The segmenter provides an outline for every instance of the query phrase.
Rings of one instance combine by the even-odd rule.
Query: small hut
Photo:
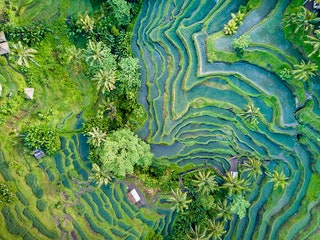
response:
[[[33,99],[34,92],[34,88],[25,88],[24,90],[26,100],[27,99]]]
[[[136,189],[134,188],[129,192],[127,193],[127,197],[132,204],[139,202],[141,199]]]
[[[34,150],[33,153],[34,157],[38,160],[46,156],[45,155],[45,154],[42,150],[38,149],[36,150]]]
[[[4,31],[0,32],[0,55],[2,55],[10,53],[8,42],[6,40],[4,32],[2,32]]]

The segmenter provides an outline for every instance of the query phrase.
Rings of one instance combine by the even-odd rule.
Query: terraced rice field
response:
[[[55,155],[54,159],[35,163],[36,160],[26,156],[30,166],[23,180],[16,177],[12,167],[7,167],[4,155],[0,151],[0,158],[1,174],[6,181],[13,181],[18,189],[16,203],[5,207],[1,210],[1,239],[57,239],[61,237],[72,239],[143,239],[149,227],[168,235],[168,225],[164,222],[171,222],[172,212],[171,210],[150,206],[140,209],[126,198],[127,188],[125,184],[120,182],[98,188],[88,180],[91,164],[88,160],[88,148],[85,138],[81,135],[75,135],[70,138],[62,138],[62,151]]]
[[[281,20],[284,11],[289,4],[290,0],[264,0],[250,11],[234,36],[225,36],[222,31],[223,25],[231,18],[230,14],[238,11],[240,5],[245,5],[247,1],[167,0],[146,0],[136,26],[133,46],[136,57],[140,58],[143,82],[140,94],[140,101],[148,112],[148,119],[139,134],[151,144],[155,157],[165,158],[181,166],[192,163],[197,165],[210,164],[225,172],[230,169],[229,158],[242,154],[255,156],[264,161],[266,169],[271,172],[275,169],[283,171],[289,178],[289,183],[284,190],[273,190],[273,185],[265,174],[261,175],[248,196],[251,206],[246,217],[240,221],[236,216],[230,223],[225,239],[319,239],[319,219],[316,213],[319,209],[320,197],[315,188],[319,185],[320,155],[320,107],[320,82],[318,76],[305,83],[295,81],[285,82],[279,76],[280,70],[285,67],[292,69],[303,58],[284,37]],[[231,41],[245,33],[251,37],[251,42],[242,59],[236,58]],[[255,127],[249,124],[238,115],[249,103],[260,109],[259,122]],[[216,56],[212,58],[213,50]]]

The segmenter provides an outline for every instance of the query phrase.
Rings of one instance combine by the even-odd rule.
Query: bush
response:
[[[27,185],[31,188],[33,193],[39,198],[43,197],[43,190],[38,186],[37,186],[36,182],[36,178],[33,174],[29,174],[25,176],[25,178]]]
[[[1,183],[0,186],[0,205],[3,204],[8,204],[14,202],[15,198],[14,194],[11,188],[4,183]]]
[[[36,205],[39,210],[40,211],[44,211],[45,210],[47,205],[45,201],[41,199],[39,200],[38,200]]]
[[[40,149],[41,149],[45,150],[48,155],[50,155],[54,153],[60,149],[60,141],[58,133],[55,129],[52,129],[48,127],[42,126],[38,125],[40,126],[35,126],[27,127],[29,128],[25,131],[24,138],[24,145],[31,150]]]

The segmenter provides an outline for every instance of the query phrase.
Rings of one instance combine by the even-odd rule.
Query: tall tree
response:
[[[198,191],[205,195],[210,195],[208,194],[212,193],[218,189],[218,185],[215,179],[215,176],[209,171],[200,171],[195,175],[195,179],[193,181],[196,185],[198,189]]]
[[[208,224],[206,228],[206,232],[209,236],[210,238],[214,240],[218,239],[221,240],[223,235],[226,233],[226,230],[224,230],[224,223],[222,222],[217,221],[213,220],[209,219],[211,220],[208,220]]]
[[[320,56],[320,30],[316,30],[315,32],[315,36],[309,36],[308,34],[307,38],[309,38],[309,41],[304,41],[304,43],[309,44],[313,47],[313,48],[312,52],[307,56],[310,57],[315,54],[317,53],[319,58]]]
[[[255,158],[251,158],[246,159],[242,165],[244,168],[243,172],[246,172],[248,174],[248,178],[252,178],[257,179],[258,176],[262,174],[261,168],[262,164],[263,163],[259,160]]]
[[[89,40],[88,47],[84,50],[84,54],[86,62],[91,66],[98,65],[99,68],[103,68],[107,70],[111,69],[115,69],[116,65],[116,62],[114,57],[109,48],[102,42],[97,42]]]
[[[285,27],[293,27],[294,29],[293,34],[297,34],[300,30],[304,33],[311,33],[311,32],[314,28],[315,24],[320,20],[316,15],[315,13],[308,10],[305,7],[301,6],[294,9],[296,10],[291,13],[286,15],[284,18]]]
[[[177,189],[175,192],[172,188],[171,190],[172,192],[172,196],[167,199],[168,202],[173,203],[175,204],[173,208],[178,212],[182,212],[183,213],[185,209],[188,209],[188,203],[189,203],[192,201],[187,199],[187,194],[186,192],[182,192],[181,189]]]
[[[111,9],[112,9],[114,16],[118,26],[124,26],[128,25],[131,19],[131,12],[130,14],[131,7],[130,3],[129,3],[125,0],[110,0]]]
[[[98,165],[95,163],[93,163],[92,168],[92,174],[90,177],[91,180],[97,183],[98,187],[100,187],[103,185],[107,185],[112,180],[112,176],[109,170],[108,170],[103,167],[102,168]]]
[[[197,240],[206,240],[210,239],[206,236],[206,231],[201,229],[201,226],[197,225],[193,228],[194,227],[190,226],[190,230],[186,237],[188,238],[186,239]]]
[[[235,196],[234,196],[231,204],[230,211],[233,213],[237,214],[239,217],[241,219],[246,216],[246,209],[250,207],[250,203],[241,195],[237,195]]]
[[[110,171],[112,175],[118,178],[123,178],[127,174],[132,174],[135,166],[139,166],[143,168],[147,168],[150,166],[153,155],[150,151],[150,146],[134,135],[134,133],[128,129],[122,129],[115,131],[108,136],[107,136],[101,147],[96,149],[96,156],[99,156],[100,166]]]
[[[17,64],[20,65],[25,65],[26,67],[30,67],[29,62],[30,61],[34,63],[39,66],[39,64],[38,63],[34,61],[34,54],[38,53],[37,52],[37,50],[23,46],[21,42],[20,41],[17,43],[12,45],[11,49],[12,49],[11,53],[13,54]]]
[[[306,64],[303,59],[300,64],[298,64],[294,65],[295,68],[292,72],[294,76],[294,78],[298,80],[307,81],[310,77],[315,76],[315,72],[319,69],[318,68],[316,64],[309,61]]]
[[[240,175],[238,174],[235,176],[228,172],[223,178],[225,182],[222,186],[222,188],[224,188],[228,190],[228,191],[229,196],[232,196],[234,194],[240,194],[244,191],[247,191],[248,189],[248,182],[238,176]]]
[[[140,79],[139,68],[140,70],[139,60],[136,58],[130,57],[126,57],[128,58],[121,58],[119,64],[120,70],[121,68],[120,75],[120,80],[122,84],[124,89],[128,91],[132,90],[132,88],[136,88],[140,87],[141,82]]]
[[[283,173],[285,172],[279,172],[276,170],[272,173],[267,173],[267,174],[270,178],[269,182],[273,182],[274,183],[274,187],[275,189],[280,188],[284,189],[288,183],[288,177]]]
[[[222,219],[224,221],[231,220],[233,215],[230,210],[230,206],[227,199],[224,199],[224,201],[218,200],[216,204],[215,208],[217,211],[217,217]]]
[[[91,33],[93,33],[94,25],[94,19],[90,18],[90,17],[86,12],[84,15],[80,15],[79,18],[76,23],[79,27],[79,31],[80,31],[86,34]]]
[[[110,92],[116,88],[115,84],[118,79],[115,71],[111,69],[108,70],[100,69],[94,76],[92,79],[93,81],[97,81],[97,90],[101,92],[103,93],[101,94],[105,94],[105,92]]]
[[[102,131],[98,128],[93,126],[92,131],[88,132],[87,135],[89,136],[88,143],[92,145],[94,147],[100,147],[100,145],[104,142],[105,142],[107,135],[106,133]]]
[[[248,123],[257,124],[258,122],[258,117],[260,114],[260,109],[253,106],[253,104],[248,104],[245,109],[242,110],[239,114],[239,115],[243,117],[244,120],[250,122]]]

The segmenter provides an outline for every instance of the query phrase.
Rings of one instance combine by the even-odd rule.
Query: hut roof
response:
[[[6,42],[6,40],[5,35],[3,31],[1,31],[0,34],[0,43],[5,42]]]
[[[34,92],[34,88],[26,88],[24,89],[25,97],[28,99],[33,99]]]
[[[135,203],[139,202],[141,199],[138,193],[135,188],[131,190],[127,195],[127,196],[130,201],[130,202]]]
[[[8,42],[1,42],[0,45],[0,55],[6,54],[10,53]]]
[[[33,155],[34,153],[34,157],[38,160],[44,157],[45,157],[45,153],[41,150],[37,149],[39,150],[34,150]]]

